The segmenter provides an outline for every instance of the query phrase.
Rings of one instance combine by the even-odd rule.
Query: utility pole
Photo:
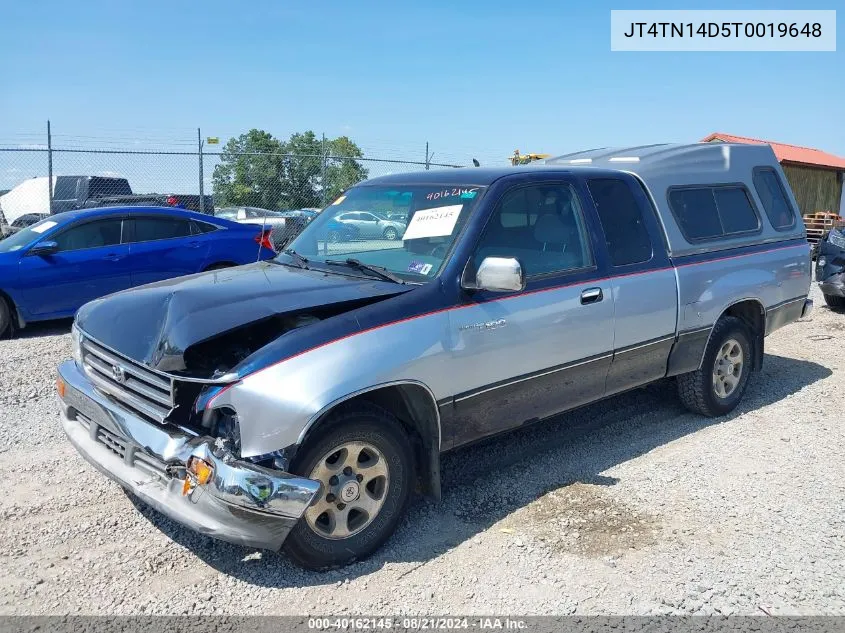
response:
[[[197,128],[198,148],[199,174],[199,209],[200,213],[205,213],[204,188],[203,163],[203,142],[201,136],[201,131],[199,127]]]
[[[49,213],[53,215],[53,175],[52,154],[51,131],[51,124],[49,120],[47,122],[47,143],[48,165],[48,203]]]
[[[429,146],[429,143],[427,142],[426,141],[425,160],[425,169],[428,170],[430,169]]]
[[[322,173],[321,178],[322,200],[321,206],[325,208],[327,204],[327,184],[326,180],[327,168],[326,140],[324,132],[322,135]]]

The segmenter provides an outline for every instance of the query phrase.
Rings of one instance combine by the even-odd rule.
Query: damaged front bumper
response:
[[[278,550],[290,531],[321,489],[319,482],[272,470],[223,454],[214,447],[214,438],[196,436],[144,420],[120,407],[96,390],[73,361],[65,361],[59,368],[63,428],[74,446],[87,461],[104,474],[168,517],[198,532],[226,541],[250,547]],[[207,483],[193,487],[187,494],[183,494],[188,461],[193,457],[212,465],[212,475]]]

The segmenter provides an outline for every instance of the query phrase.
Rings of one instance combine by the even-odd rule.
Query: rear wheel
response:
[[[335,230],[330,230],[327,235],[327,241],[334,244],[341,241],[341,235],[339,231]]]
[[[711,334],[700,369],[677,377],[680,399],[687,408],[694,412],[711,417],[727,414],[737,406],[746,390],[750,373],[752,360],[750,338],[747,327],[740,319],[733,317],[723,317],[716,325]]]
[[[319,495],[287,537],[283,549],[294,562],[303,567],[319,570],[341,566],[367,557],[389,538],[404,513],[410,498],[415,474],[413,450],[401,424],[389,413],[375,406],[364,404],[351,407],[333,417],[319,433],[302,447],[292,466],[293,473],[320,481],[322,486]]]
[[[386,240],[394,241],[398,238],[398,234],[397,230],[393,227],[389,227],[384,230],[383,235]]]
[[[832,308],[839,309],[845,308],[845,297],[841,297],[833,295],[824,294],[824,299],[828,306]]]

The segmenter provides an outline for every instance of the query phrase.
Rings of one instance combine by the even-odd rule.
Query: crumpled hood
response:
[[[355,300],[396,295],[411,288],[375,279],[358,278],[312,270],[304,270],[267,262],[254,264],[172,279],[117,293],[85,304],[78,312],[77,323],[82,330],[100,343],[129,358],[161,371],[177,372],[185,370],[184,353],[190,346],[238,327],[280,314]]]

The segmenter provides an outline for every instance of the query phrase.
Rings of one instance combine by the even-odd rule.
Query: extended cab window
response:
[[[692,242],[731,236],[732,235],[757,231],[760,227],[759,218],[744,187],[739,185],[687,187],[670,190],[668,197],[670,206],[682,232],[688,241]]]
[[[141,242],[171,239],[189,236],[191,233],[190,222],[179,218],[172,218],[162,217],[160,218],[137,218],[133,220],[134,228],[131,240],[133,242]]]
[[[489,220],[475,254],[474,262],[477,268],[485,257],[513,257],[520,261],[526,276],[580,269],[592,265],[592,259],[588,244],[582,211],[577,195],[571,186],[559,184],[523,186],[507,192]]]
[[[795,224],[795,215],[787,198],[782,184],[776,172],[769,168],[758,168],[754,170],[753,180],[754,186],[773,228],[777,230],[784,230],[792,228]]]
[[[593,179],[588,182],[588,188],[596,206],[605,235],[608,250],[613,267],[644,262],[651,259],[653,251],[651,240],[644,222],[641,210],[628,185],[622,180],[611,178]]]
[[[54,238],[58,246],[58,251],[72,251],[109,246],[120,244],[122,219],[108,219],[90,222],[80,225],[74,226],[59,234]]]

